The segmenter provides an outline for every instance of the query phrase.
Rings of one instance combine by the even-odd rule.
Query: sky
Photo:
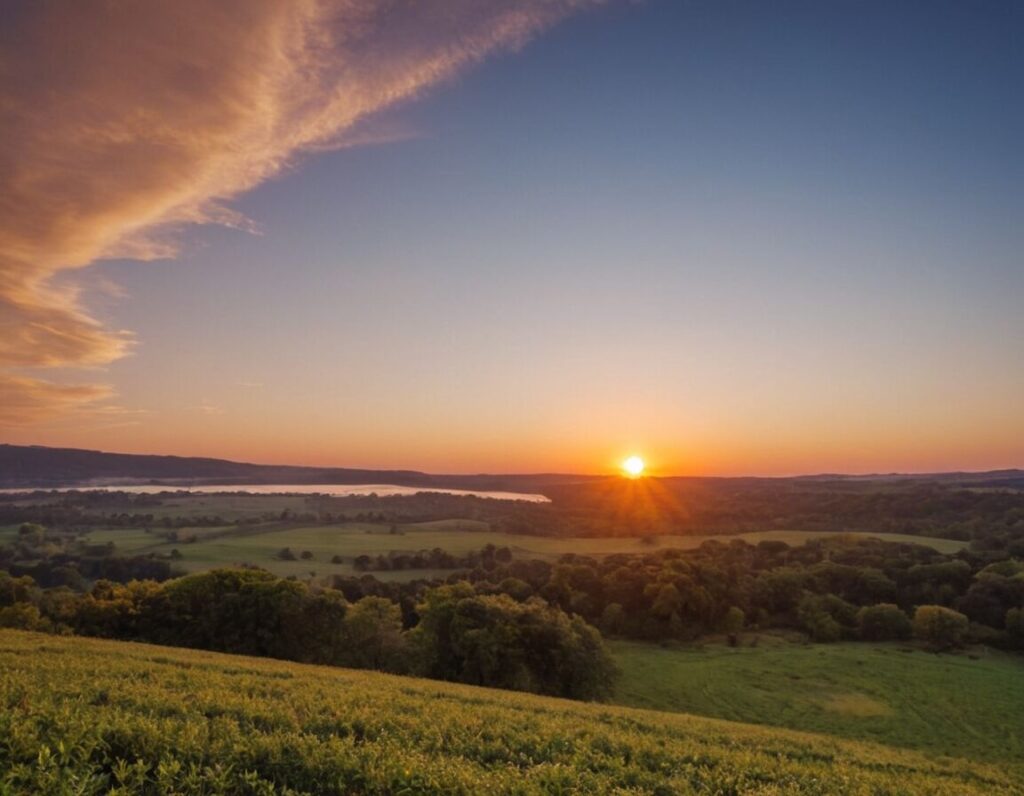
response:
[[[714,475],[969,470],[1024,466],[1024,108],[1024,11],[1018,3],[502,0],[396,4],[382,0],[155,2],[141,6],[24,0],[0,10],[0,131],[0,345],[0,441],[268,462],[460,472],[610,472],[629,454],[641,454],[653,473]]]

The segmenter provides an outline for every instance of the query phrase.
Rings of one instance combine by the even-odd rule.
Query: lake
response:
[[[317,494],[335,497],[375,494],[381,496],[393,496],[410,495],[426,492],[478,497],[501,500],[514,500],[538,503],[551,501],[545,496],[540,494],[413,487],[386,484],[354,485],[321,484],[305,485],[260,484],[202,485],[132,484],[128,485],[84,486],[52,488],[40,487],[36,489],[47,491],[65,492],[76,491],[118,491],[136,494],[157,494],[163,492],[185,491],[206,494],[230,492],[244,492],[252,494]],[[4,494],[14,494],[36,491],[30,488],[0,490]]]

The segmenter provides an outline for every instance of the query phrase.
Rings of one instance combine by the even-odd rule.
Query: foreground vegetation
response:
[[[694,717],[595,705],[384,675],[119,642],[49,636],[0,630],[0,793],[93,794],[437,794],[750,793],[773,794],[1007,794],[1019,792],[1020,782],[996,767],[961,759],[941,760],[875,745]]]
[[[629,642],[612,642],[609,646],[622,674],[614,699],[617,703],[804,730],[916,749],[934,754],[955,755],[1024,767],[1024,659],[982,648],[968,653],[934,655],[908,644],[863,644],[805,645],[772,636],[746,637],[742,647],[732,648],[723,643],[670,648]]]

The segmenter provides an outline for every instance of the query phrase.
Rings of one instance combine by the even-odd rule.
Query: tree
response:
[[[820,598],[808,594],[800,603],[797,610],[797,615],[801,626],[815,642],[836,642],[842,637],[842,627],[824,607]]]
[[[0,608],[0,627],[13,628],[17,629],[49,632],[52,628],[52,624],[48,619],[42,616],[37,606],[30,603],[20,603]]]
[[[621,605],[617,603],[609,603],[603,610],[601,618],[601,628],[607,633],[614,635],[621,634],[625,628],[626,622],[626,618],[625,613]]]
[[[1007,632],[1011,646],[1018,649],[1024,649],[1024,608],[1012,608],[1007,611],[1005,618],[1005,628]]]
[[[920,605],[915,612],[913,622],[913,632],[916,637],[922,640],[933,650],[940,651],[961,645],[967,633],[969,622],[965,615],[954,610],[937,605]]]
[[[570,617],[562,610],[535,597],[520,603],[505,594],[479,595],[465,582],[428,590],[419,606],[420,623],[412,632],[416,649],[416,670],[427,676],[485,686],[520,690],[579,699],[599,699],[609,695],[617,672],[598,631],[578,616]]]
[[[404,648],[401,610],[398,605],[383,597],[367,596],[352,605],[345,616],[344,624],[350,647],[344,663],[353,667],[396,671],[402,668],[402,656]]]
[[[882,603],[876,605],[863,607],[858,612],[857,616],[858,634],[861,639],[868,641],[903,640],[909,639],[912,633],[912,626],[909,618],[896,604]]]
[[[729,646],[736,646],[738,642],[738,634],[743,630],[745,623],[745,614],[738,606],[731,606],[726,612],[723,618],[722,625],[723,630],[727,635]]]
[[[647,592],[652,593],[653,599],[650,612],[659,617],[666,618],[676,615],[678,621],[678,613],[682,608],[682,598],[679,591],[674,584],[669,583],[663,585],[651,584]]]
[[[771,614],[788,612],[794,609],[800,600],[806,577],[801,571],[790,567],[780,567],[763,574],[757,578],[754,587],[754,599],[756,605]]]
[[[42,544],[45,538],[45,529],[41,524],[25,522],[19,527],[18,534],[19,541],[32,547]]]

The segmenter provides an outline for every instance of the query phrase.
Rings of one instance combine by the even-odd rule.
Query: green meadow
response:
[[[388,675],[130,643],[2,630],[0,634],[0,793],[92,794],[262,794],[520,794],[727,794],[982,795],[1019,793],[1021,781],[999,765],[959,758],[943,759],[877,744],[709,718],[549,698]]]
[[[766,531],[729,536],[691,535],[665,535],[646,541],[631,537],[607,538],[546,537],[487,531],[485,523],[469,520],[449,520],[395,526],[398,533],[390,533],[391,526],[357,522],[289,528],[242,527],[181,529],[181,537],[194,534],[198,541],[170,543],[141,529],[119,529],[92,531],[87,538],[93,542],[114,542],[118,554],[165,553],[176,548],[182,556],[175,566],[190,572],[239,563],[257,564],[280,575],[351,574],[353,557],[440,548],[452,554],[464,554],[490,544],[509,547],[516,558],[554,560],[566,552],[599,557],[616,553],[642,553],[668,548],[693,548],[710,539],[722,541],[738,538],[754,544],[764,540],[781,540],[795,546],[829,534],[799,531]],[[965,545],[959,541],[889,534],[873,534],[876,538],[929,545],[943,552],[954,552]],[[373,573],[377,576],[408,580],[426,576],[423,569]],[[274,555],[287,546],[297,555],[303,550],[314,554],[312,560],[280,561]],[[340,555],[346,562],[339,565],[329,563],[334,555]]]
[[[669,648],[630,642],[608,643],[622,674],[614,701],[622,704],[804,730],[914,749],[932,754],[958,756],[1024,766],[1024,658],[983,648],[975,654],[932,654],[907,645],[855,643],[801,645],[770,636],[761,636],[758,646],[731,648],[723,644]]]

